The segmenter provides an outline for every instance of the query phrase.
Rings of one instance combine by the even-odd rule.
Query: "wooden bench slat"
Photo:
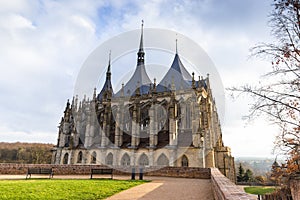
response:
[[[51,178],[52,177],[53,179],[53,172],[52,168],[28,168],[26,176],[26,180],[27,179],[29,175],[29,178],[31,178],[31,175],[34,174],[49,174],[49,178]]]
[[[113,169],[91,169],[91,174],[90,178],[92,179],[94,174],[110,174],[111,175],[111,179],[113,179]]]

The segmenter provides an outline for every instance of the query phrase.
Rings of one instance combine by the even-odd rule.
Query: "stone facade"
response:
[[[142,166],[146,168],[154,166],[193,167],[199,167],[203,168],[218,167],[222,173],[234,181],[235,177],[234,161],[229,148],[223,145],[221,129],[215,102],[213,98],[208,75],[204,78],[199,76],[196,81],[194,73],[190,74],[182,64],[177,49],[172,65],[162,80],[157,84],[155,79],[151,81],[147,75],[144,60],[145,53],[143,47],[143,29],[142,31],[139,50],[137,54],[137,64],[136,69],[130,80],[117,92],[113,91],[111,80],[111,71],[110,58],[106,75],[106,81],[97,96],[96,88],[90,101],[85,98],[79,102],[76,96],[70,104],[68,100],[59,128],[57,145],[53,150],[52,164],[102,164],[115,167],[122,166],[126,168],[130,166]]]

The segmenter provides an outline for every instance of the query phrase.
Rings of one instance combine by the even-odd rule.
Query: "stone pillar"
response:
[[[88,114],[87,118],[87,122],[85,132],[85,143],[84,145],[87,149],[90,145],[90,127],[91,119],[89,111],[87,114]]]
[[[118,109],[115,115],[116,115],[115,118],[116,116],[115,131],[115,136],[114,147],[120,147],[120,109]]]
[[[155,165],[154,160],[154,153],[153,149],[150,149],[149,152],[149,164],[150,166],[154,166]],[[157,166],[157,163],[156,164]]]
[[[187,104],[183,103],[181,105],[181,129],[185,129],[186,127],[186,116],[187,118],[186,113],[186,105]]]
[[[173,102],[170,103],[169,112],[169,145],[172,146],[177,145],[177,129],[175,115],[175,103]]]
[[[111,131],[110,133],[111,125],[111,113],[112,115],[111,110],[109,106],[107,109],[106,129],[106,146],[110,144],[110,137]]]
[[[150,125],[149,123],[150,133],[150,139],[149,143],[151,148],[155,147],[157,144],[155,140],[156,129],[155,124],[156,119],[155,116],[155,104],[154,104],[150,107],[149,111]]]
[[[173,148],[168,151],[170,151],[169,156],[170,154],[169,161],[169,166],[177,166],[176,161],[177,161],[176,157],[177,157],[176,149],[174,148],[173,150]]]
[[[137,138],[136,134],[138,126],[137,121],[137,114],[136,105],[134,105],[133,114],[132,113],[131,128],[132,126],[131,133],[132,134],[131,141],[131,145],[133,148],[136,147],[136,136]]]
[[[212,168],[216,166],[215,165],[214,153],[213,149],[206,149],[205,153],[206,155],[205,164],[206,166],[204,167],[208,168]]]
[[[193,142],[193,146],[199,148],[200,146],[201,141],[200,128],[200,113],[199,106],[195,103],[193,103],[192,110],[192,130]]]
[[[107,132],[106,134],[107,128],[107,114],[105,111],[103,114],[103,125],[101,133],[101,147],[106,147],[107,139],[108,141],[107,136]]]
[[[139,145],[140,139],[140,125],[139,121],[140,117],[140,111],[139,113],[140,109],[138,107],[138,103],[136,102],[135,101],[134,106],[132,118],[132,139],[131,146],[135,148],[136,147]]]

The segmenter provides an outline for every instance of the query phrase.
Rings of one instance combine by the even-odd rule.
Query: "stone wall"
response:
[[[258,198],[256,197],[248,194],[243,191],[243,189],[236,185],[232,182],[226,177],[216,168],[211,168],[211,173],[212,189],[214,194],[214,198],[217,200],[254,200]]]
[[[17,175],[26,174],[28,168],[53,168],[54,175],[86,175],[90,174],[91,168],[107,168],[107,166],[101,165],[65,165],[43,164],[0,164],[0,174],[8,174]],[[148,167],[142,170],[146,175],[151,176],[163,176],[174,177],[191,178],[210,179],[210,169],[204,168],[180,167],[165,167],[161,168],[153,167]],[[113,173],[117,175],[130,175],[131,171],[132,171],[132,167],[115,167]],[[135,173],[139,173],[140,168],[135,168]]]

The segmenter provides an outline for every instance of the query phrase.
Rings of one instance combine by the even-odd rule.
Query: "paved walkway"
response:
[[[151,180],[151,182],[140,185],[121,192],[114,195],[106,199],[109,200],[151,200],[155,199],[166,200],[172,199],[173,200],[184,200],[186,199],[191,200],[195,199],[200,200],[213,200],[213,197],[211,185],[211,181],[208,179],[197,179],[179,178],[163,177],[159,177],[145,176],[144,179],[147,180]],[[90,175],[68,176],[64,176],[56,175],[53,179],[88,179]],[[0,175],[0,179],[25,179],[25,175]],[[114,176],[114,179],[121,179],[126,180],[130,179],[130,176]],[[40,176],[34,175],[33,178],[41,177],[45,178],[48,176]]]
[[[166,200],[172,199],[173,200],[182,200],[186,199],[191,200],[195,199],[200,200],[213,200],[213,196],[212,191],[211,184],[210,180],[206,179],[194,179],[180,178],[158,177],[144,177],[148,180],[152,180],[151,182],[143,184],[121,192],[110,197],[106,199],[109,200],[151,200],[155,199]]]

